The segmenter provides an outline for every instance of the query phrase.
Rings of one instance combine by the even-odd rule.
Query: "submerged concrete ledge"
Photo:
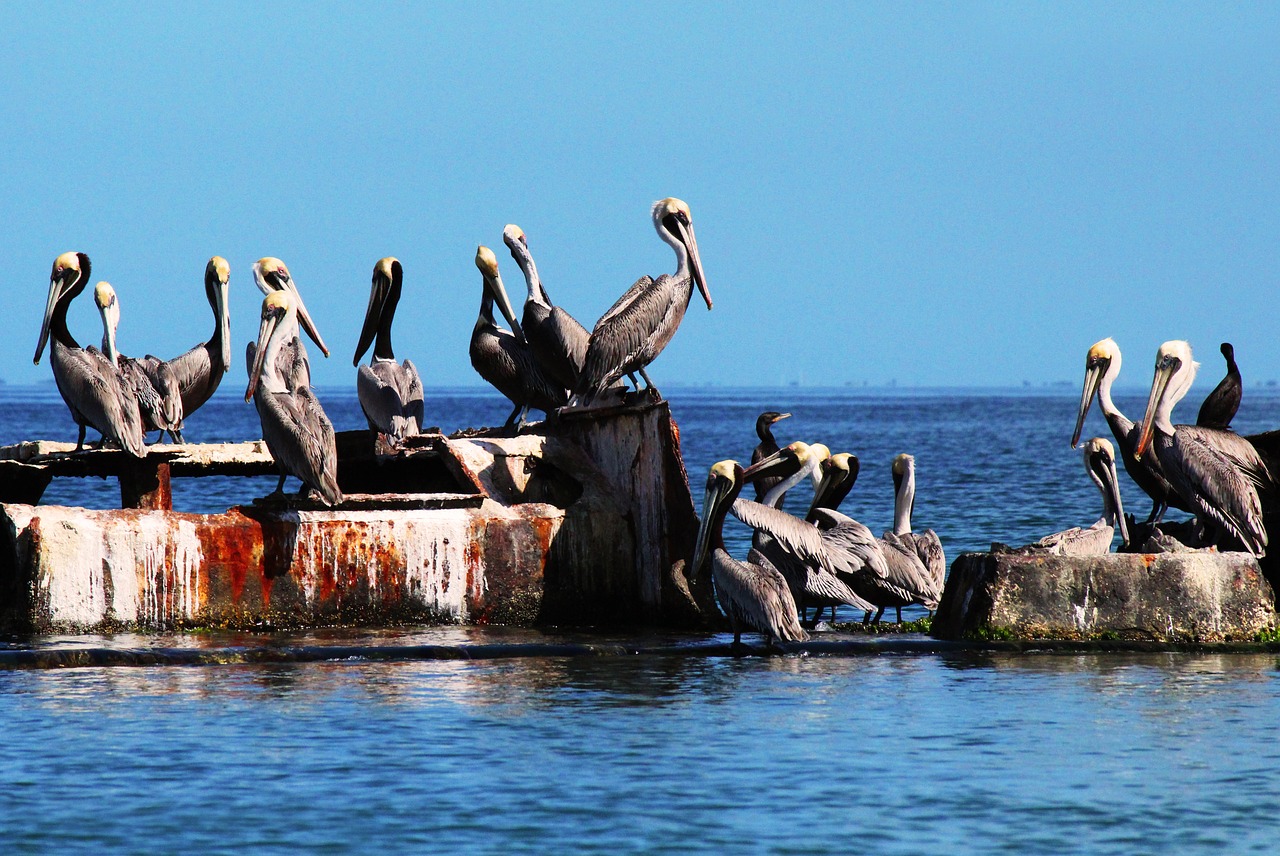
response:
[[[1276,627],[1275,596],[1256,559],[1247,554],[1198,551],[1154,554],[1111,554],[1087,557],[1056,556],[1039,553],[966,553],[955,560],[931,631],[940,639],[1132,639],[1164,643],[1251,640],[1273,633]]]
[[[1044,640],[1038,641],[949,641],[920,637],[820,640],[772,647],[744,644],[736,649],[729,642],[715,641],[654,645],[612,642],[433,645],[329,645],[208,648],[59,648],[0,650],[0,671],[80,668],[294,664],[316,663],[355,664],[375,662],[466,661],[554,658],[610,657],[717,658],[742,657],[838,657],[1145,654],[1280,654],[1280,642],[1164,643],[1129,641]]]

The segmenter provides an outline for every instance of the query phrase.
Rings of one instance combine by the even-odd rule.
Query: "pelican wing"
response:
[[[280,393],[266,393],[259,396],[259,412],[266,443],[273,457],[282,470],[296,477],[319,492],[329,504],[337,504],[342,498],[336,479],[337,455],[333,428],[310,388],[304,388]]]
[[[177,383],[184,417],[194,412],[212,397],[220,384],[224,373],[220,370],[214,371],[212,354],[207,344],[203,343],[167,362]]]
[[[179,380],[170,364],[148,353],[142,359],[137,361],[161,399],[162,413],[167,424],[166,429],[172,428],[180,430],[183,426],[185,412],[182,403]]]
[[[788,553],[805,562],[811,562],[832,570],[822,533],[812,525],[790,514],[767,505],[739,498],[734,501],[731,508],[733,515],[746,525],[769,535]]]
[[[603,314],[597,322],[597,327],[602,323],[611,319],[630,305],[638,293],[652,285],[654,280],[646,275],[640,278],[621,295],[617,301]]]
[[[146,456],[142,422],[135,399],[124,383],[117,368],[96,349],[68,348],[55,341],[51,354],[57,386],[74,414],[102,433],[103,437],[118,442],[131,456],[142,457]]]
[[[1270,474],[1255,448],[1246,440],[1233,433],[1179,424],[1174,432],[1172,449],[1182,466],[1179,478],[1181,491],[1197,505],[1196,510],[1239,538],[1254,555],[1262,555],[1269,540],[1263,522],[1258,486],[1271,486]]]
[[[902,541],[899,536],[887,531],[881,540],[889,571],[885,581],[889,585],[905,594],[913,602],[921,603],[931,609],[937,606],[938,595],[935,591],[933,578],[912,547]]]
[[[946,566],[945,554],[940,539],[934,530],[929,529],[919,533],[909,533],[898,536],[912,548],[934,580],[936,593],[940,597],[945,584]]]
[[[832,569],[837,573],[854,574],[865,568],[878,578],[886,578],[890,572],[882,544],[865,525],[833,509],[819,508],[812,511],[813,522],[821,533],[829,555],[839,555],[844,557],[842,562],[833,563]]]
[[[749,551],[747,563],[739,562],[718,549],[714,557],[714,577],[718,595],[732,616],[762,633],[784,641],[803,641],[810,637],[800,626],[795,602],[787,585],[780,572],[758,550]]]
[[[665,275],[644,288],[633,287],[624,303],[616,304],[596,325],[591,334],[576,392],[593,394],[627,372],[646,365],[660,348],[655,336],[659,331],[673,327],[673,319],[685,310],[685,302],[673,297],[671,290],[678,282]]]
[[[357,389],[360,405],[371,427],[398,440],[420,433],[423,414],[423,388],[416,369],[408,359],[401,365],[392,361],[375,360],[373,364],[360,366],[357,377]]]

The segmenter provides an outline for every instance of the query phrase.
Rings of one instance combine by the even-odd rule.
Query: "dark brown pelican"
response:
[[[1191,348],[1184,340],[1165,341],[1158,351],[1151,393],[1139,432],[1138,455],[1154,446],[1167,478],[1184,501],[1194,508],[1202,524],[1214,532],[1213,541],[1221,548],[1233,548],[1238,542],[1247,551],[1261,558],[1269,541],[1263,521],[1259,488],[1274,490],[1274,478],[1252,443],[1231,431],[1171,423],[1171,410],[1187,394],[1199,365],[1193,362]]]
[[[168,362],[179,384],[184,417],[188,417],[209,400],[220,385],[223,375],[230,369],[231,350],[229,299],[229,265],[223,257],[213,256],[207,264],[204,279],[207,299],[214,315],[215,327],[210,339],[194,347]]]
[[[290,378],[283,373],[279,356],[287,340],[298,336],[298,302],[292,291],[284,289],[270,293],[263,301],[259,334],[245,400],[253,399],[259,413],[264,441],[282,473],[276,494],[282,493],[286,475],[293,475],[303,482],[298,498],[306,496],[308,488],[314,489],[326,505],[337,505],[344,500],[337,481],[337,453],[333,427],[309,386],[290,387]]]
[[[1224,341],[1219,348],[1227,363],[1227,371],[1225,376],[1203,402],[1197,417],[1197,426],[1227,430],[1238,409],[1242,399],[1242,378],[1235,359],[1233,345]]]
[[[1085,419],[1095,394],[1118,447],[1124,467],[1133,480],[1154,502],[1147,522],[1159,524],[1169,506],[1190,512],[1194,512],[1178,495],[1166,477],[1160,462],[1154,450],[1149,450],[1140,456],[1136,455],[1139,436],[1138,425],[1123,415],[1111,400],[1111,388],[1120,371],[1122,360],[1120,349],[1113,339],[1107,338],[1094,344],[1087,353],[1085,379],[1075,428],[1072,437],[1072,448],[1078,446]]]
[[[545,374],[568,391],[576,386],[585,359],[590,333],[563,308],[553,306],[543,286],[528,247],[526,235],[521,228],[513,224],[504,227],[503,240],[524,275],[528,291],[521,321],[522,332],[535,358]]]
[[[298,323],[327,358],[330,352],[320,336],[307,310],[295,283],[286,265],[279,258],[263,257],[252,268],[255,284],[265,296],[275,291],[287,290],[294,296]],[[281,370],[289,380],[291,388],[310,386],[309,360],[300,336],[295,336],[283,344],[277,357],[281,362]]]
[[[729,620],[734,634],[734,646],[739,644],[743,628],[751,628],[763,634],[767,645],[775,639],[785,641],[803,641],[810,638],[798,621],[796,604],[785,579],[758,550],[752,548],[745,563],[728,555],[723,538],[723,525],[730,506],[734,504],[744,483],[743,469],[734,461],[721,461],[711,468],[707,483],[703,512],[690,573],[693,579],[697,579],[710,554],[713,581],[717,597]]]
[[[102,352],[110,363],[119,371],[124,388],[134,399],[142,421],[144,435],[151,431],[168,432],[176,442],[182,443],[183,412],[178,382],[169,364],[151,355],[138,359],[127,357],[119,353],[117,346],[117,329],[120,318],[120,307],[117,295],[110,283],[103,281],[95,285],[94,296],[103,324]]]
[[[533,355],[516,320],[500,276],[496,257],[488,247],[480,246],[477,250],[475,262],[483,277],[482,301],[477,321],[473,329],[469,351],[472,364],[478,373],[513,403],[514,407],[504,426],[506,430],[524,428],[527,411],[532,407],[550,414],[567,402],[567,391],[543,372]],[[494,319],[493,308],[495,302],[512,328],[510,332],[499,327]]]
[[[1087,556],[1102,555],[1111,552],[1116,527],[1119,527],[1124,545],[1129,546],[1129,535],[1120,496],[1114,446],[1104,438],[1097,437],[1089,440],[1083,445],[1083,458],[1086,471],[1103,497],[1103,513],[1100,519],[1087,528],[1076,527],[1044,537],[1031,546],[1052,554],[1068,556]]]
[[[374,348],[369,365],[359,368],[357,380],[358,398],[371,430],[384,433],[396,442],[420,433],[424,414],[424,394],[420,377],[414,364],[406,358],[401,365],[396,363],[391,342],[391,329],[394,313],[401,294],[403,273],[401,264],[396,258],[386,257],[377,262],[373,271],[370,300],[352,365],[358,365],[361,357],[372,343]]]
[[[85,289],[91,270],[90,260],[84,253],[67,252],[59,256],[53,264],[48,298],[33,362],[39,364],[46,342],[50,340],[51,364],[56,384],[79,429],[76,452],[83,448],[86,426],[91,426],[101,433],[104,439],[117,443],[131,456],[144,457],[145,451],[141,420],[131,396],[126,395],[116,369],[95,349],[82,349],[70,334],[66,321],[69,303]]]
[[[782,413],[774,411],[766,411],[759,415],[756,422],[756,431],[759,441],[752,454],[751,460],[752,466],[779,451],[779,447],[772,433],[771,426],[778,421],[791,417],[790,413]],[[781,476],[772,476],[754,480],[754,485],[756,501],[762,501],[764,496],[781,480]],[[784,498],[780,497],[774,507],[780,507]]]
[[[733,504],[733,513],[742,520],[744,514],[753,521],[755,532],[752,544],[782,573],[800,610],[802,620],[809,605],[817,608],[815,623],[826,607],[831,607],[833,622],[837,605],[848,605],[865,612],[874,608],[835,575],[833,568],[847,569],[848,557],[826,555],[826,546],[816,554],[811,547],[812,532],[804,532],[797,542],[793,533],[796,527],[815,527],[816,515],[811,507],[809,517],[802,521],[784,512],[769,515],[746,505],[747,501],[739,499]],[[821,443],[810,446],[796,441],[744,471],[744,476],[749,482],[760,469],[776,473],[771,479],[782,479],[771,491],[775,494],[781,493],[834,458]],[[864,536],[857,547],[856,561],[878,561],[874,536],[863,526]],[[771,502],[752,503],[775,509]],[[782,534],[773,536],[776,528]]]
[[[914,508],[915,490],[914,457],[903,452],[895,458],[892,467],[892,472],[895,489],[895,510],[894,523],[891,533],[901,542],[914,551],[930,574],[935,584],[934,599],[941,599],[947,569],[945,555],[939,536],[931,528],[919,533],[913,533],[911,521]]]
[[[656,281],[645,277],[635,283],[597,322],[591,334],[579,382],[573,389],[575,405],[587,405],[606,388],[624,375],[639,371],[649,389],[655,388],[644,370],[669,343],[684,315],[696,284],[710,310],[712,304],[701,263],[688,206],[682,200],[667,198],[655,203],[652,210],[653,223],[661,239],[675,250],[678,268],[674,274],[663,274]]]

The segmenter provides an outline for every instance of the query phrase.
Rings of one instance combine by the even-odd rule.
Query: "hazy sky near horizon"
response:
[[[211,254],[231,261],[234,352],[256,336],[261,297],[252,284],[251,262],[270,254],[287,261],[333,356],[312,361],[317,384],[354,384],[353,354],[376,259],[401,258],[406,280],[394,335],[397,356],[414,359],[428,387],[479,383],[466,354],[481,291],[473,259],[477,243],[493,246],[518,313],[525,285],[500,240],[505,223],[522,225],[551,297],[588,326],[639,276],[674,270],[673,254],[651,229],[649,204],[670,194],[689,202],[715,310],[694,299],[677,337],[649,371],[655,383],[985,385],[1079,381],[1087,346],[1109,334],[1125,349],[1124,383],[1145,386],[1160,341],[1186,337],[1205,366],[1194,399],[1221,376],[1220,340],[1234,341],[1247,384],[1280,376],[1275,300],[1280,264],[1280,7],[1262,4],[565,4],[7,4],[0,7],[5,248],[0,264],[8,317],[0,377],[21,384],[51,379],[48,358],[31,365],[52,261],[62,250],[84,251],[121,297],[120,350],[171,357],[209,336],[213,326],[201,279]],[[102,333],[87,293],[72,308],[71,330],[84,345]],[[239,358],[219,394],[243,394],[246,372]]]

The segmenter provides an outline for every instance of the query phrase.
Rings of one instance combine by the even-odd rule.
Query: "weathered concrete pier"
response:
[[[1276,628],[1275,596],[1256,559],[1247,553],[1187,552],[1148,554],[1110,554],[1086,558],[1014,552],[961,554],[954,562],[932,627],[933,636],[943,639],[1147,640],[1165,642],[1212,642],[1254,639]]]
[[[291,499],[264,499],[214,515],[173,512],[171,478],[277,473],[262,444],[156,447],[140,462],[113,451],[70,453],[67,444],[29,443],[3,450],[0,473],[0,626],[12,631],[67,632],[125,628],[155,630],[189,627],[302,627],[339,623],[371,625],[413,621],[532,623],[698,623],[702,612],[670,567],[692,551],[697,522],[679,449],[679,433],[664,400],[568,414],[548,432],[511,437],[430,435],[401,450],[382,449],[369,431],[339,434],[339,481],[349,500],[334,508]],[[98,511],[35,504],[52,478],[111,474],[120,480],[123,509]]]

